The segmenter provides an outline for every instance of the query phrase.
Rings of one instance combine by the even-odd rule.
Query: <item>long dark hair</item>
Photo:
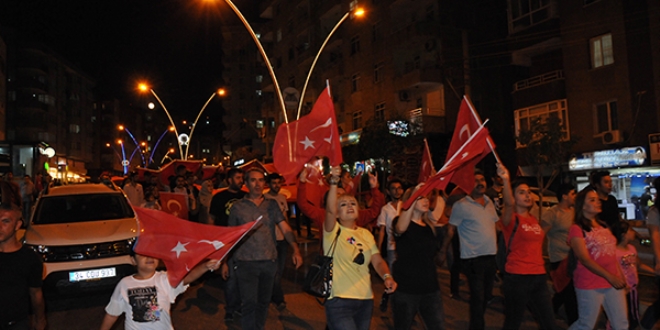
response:
[[[594,189],[590,188],[586,188],[579,192],[576,197],[574,211],[575,212],[574,223],[580,227],[583,231],[590,232],[592,228],[592,221],[584,216],[583,210],[588,192],[592,192],[597,193]],[[607,224],[599,219],[596,214],[596,221],[602,226],[608,228]]]

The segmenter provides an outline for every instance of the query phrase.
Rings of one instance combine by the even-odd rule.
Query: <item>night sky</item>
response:
[[[137,100],[135,87],[138,80],[147,79],[172,113],[194,117],[213,91],[222,86],[221,71],[222,25],[237,23],[236,16],[225,3],[211,4],[204,0],[103,0],[67,0],[63,1],[47,0],[1,0],[0,5],[0,26],[14,28],[21,39],[43,42],[97,81],[96,96],[100,99],[117,98],[131,102]],[[254,1],[234,1],[245,15],[252,18],[255,10],[246,5]]]

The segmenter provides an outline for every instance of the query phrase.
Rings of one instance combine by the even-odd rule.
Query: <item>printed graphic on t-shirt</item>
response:
[[[234,198],[232,199],[231,199],[225,203],[225,213],[228,217],[229,216],[231,207],[232,207],[235,202],[239,200],[240,199]]]
[[[129,302],[132,308],[133,321],[138,322],[155,322],[160,320],[160,310],[157,299],[157,291],[155,286],[151,287],[132,288],[127,290]]]
[[[522,224],[521,226],[524,231],[527,232],[532,232],[537,235],[541,234],[542,233],[542,229],[540,225],[536,224]]]

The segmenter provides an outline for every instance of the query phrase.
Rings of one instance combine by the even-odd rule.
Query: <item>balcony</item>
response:
[[[403,73],[400,77],[396,78],[396,86],[400,89],[408,89],[416,87],[423,88],[427,87],[431,89],[436,88],[442,84],[442,71],[438,68],[426,66],[422,68],[409,67],[407,62]]]
[[[556,70],[516,82],[513,86],[512,97],[514,108],[524,108],[536,104],[547,102],[553,100],[566,98],[566,90],[563,70]]]
[[[518,81],[514,85],[513,91],[514,93],[520,90],[533,87],[552,82],[557,80],[564,79],[564,75],[563,70],[556,70],[540,75],[526,79]]]
[[[410,120],[413,124],[413,128],[424,133],[447,133],[446,126],[446,118],[444,115],[444,109],[428,107],[418,108],[409,111]]]

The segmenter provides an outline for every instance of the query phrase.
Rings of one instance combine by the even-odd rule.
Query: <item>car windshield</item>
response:
[[[45,197],[39,202],[33,218],[33,223],[38,224],[51,224],[94,221],[128,218],[134,217],[133,210],[128,204],[124,196],[118,193],[108,193],[106,194],[88,194]]]

